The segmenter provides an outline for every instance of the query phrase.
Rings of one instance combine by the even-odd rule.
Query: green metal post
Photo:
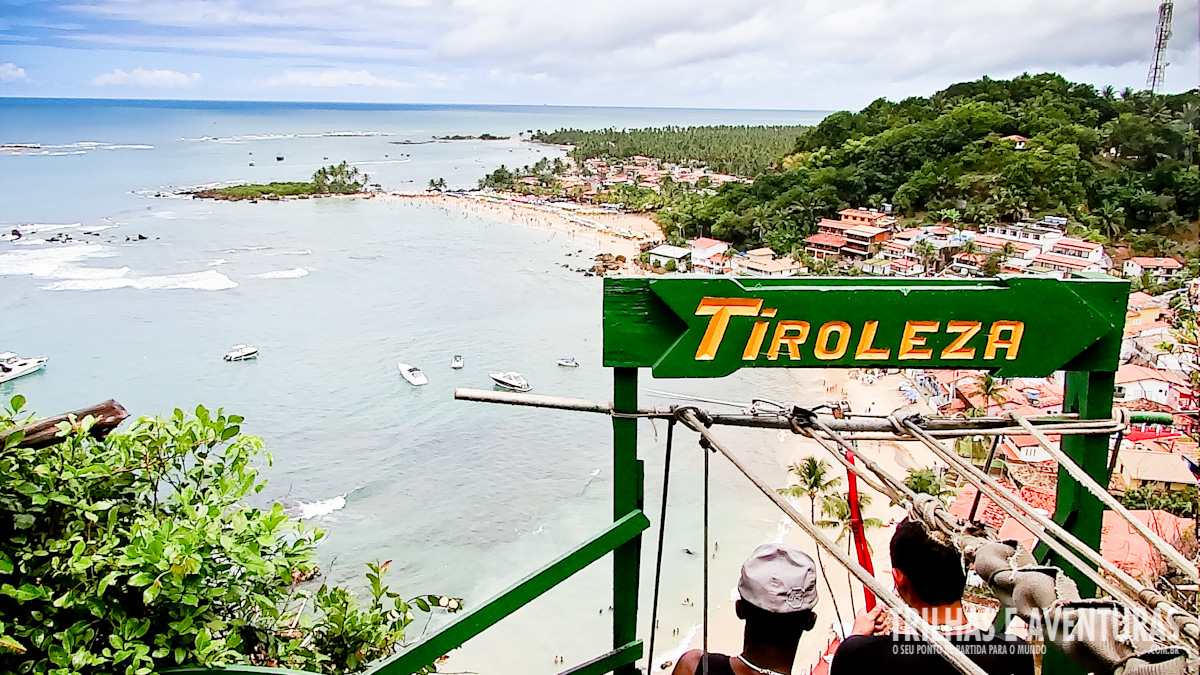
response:
[[[1060,466],[1054,519],[1095,551],[1100,549],[1104,509],[1103,504],[1080,485]],[[1097,371],[1086,372],[1068,371],[1066,375],[1063,412],[1078,413],[1081,419],[1107,419],[1111,417],[1116,373]],[[1108,435],[1064,435],[1061,439],[1061,449],[1101,485],[1108,485]],[[1059,650],[1048,650],[1043,661],[1043,672],[1073,674],[1085,672]],[[1096,585],[1057,556],[1049,555],[1047,563],[1061,567],[1075,581],[1083,598],[1095,597]]]
[[[621,418],[620,413],[637,413],[637,385],[638,373],[636,368],[614,368],[614,388],[613,409],[616,414],[612,420],[614,457],[614,520],[618,520],[635,511],[641,511],[643,504],[643,465],[637,456],[637,420],[633,418]],[[637,606],[639,586],[641,537],[639,535],[615,550],[613,560],[613,648],[618,649],[636,640],[637,628]],[[614,671],[618,675],[637,675],[636,665],[630,663]]]

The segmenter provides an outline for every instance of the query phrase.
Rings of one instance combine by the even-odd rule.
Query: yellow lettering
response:
[[[845,356],[851,334],[851,329],[848,323],[841,321],[835,321],[823,324],[818,333],[814,347],[814,354],[817,359],[826,360],[835,360]],[[835,332],[837,336],[837,342],[833,349],[828,348],[829,338]]]
[[[765,321],[756,321],[753,326],[749,340],[748,340],[742,356],[743,360],[752,361],[757,359],[766,334],[769,322]]]
[[[908,321],[905,325],[898,353],[898,360],[923,360],[932,358],[932,349],[917,349],[926,344],[926,337],[918,337],[919,333],[936,332],[940,326],[940,322],[932,321]]]
[[[981,323],[974,321],[950,321],[947,325],[946,332],[960,334],[941,352],[941,358],[948,360],[969,360],[975,358],[976,349],[965,345],[981,330]]]
[[[804,321],[780,321],[777,326],[768,353],[768,360],[777,360],[782,345],[786,344],[788,348],[788,355],[791,360],[797,360],[801,359],[799,346],[806,341],[809,331],[809,323]],[[796,335],[787,335],[792,331],[796,331]]]
[[[864,360],[887,360],[890,356],[890,349],[878,349],[873,347],[873,343],[878,327],[878,321],[866,321],[856,350],[855,359]]]
[[[985,349],[984,359],[994,359],[998,348],[1002,348],[1006,350],[1005,360],[1015,360],[1018,356],[1019,349],[1024,329],[1024,323],[1019,321],[996,321],[992,326],[989,333]],[[1002,332],[1008,332],[1008,338],[1001,341],[1000,336]]]
[[[695,360],[713,360],[721,344],[731,316],[756,316],[763,305],[763,299],[745,298],[722,298],[704,297],[695,311],[695,316],[712,316],[696,353]]]

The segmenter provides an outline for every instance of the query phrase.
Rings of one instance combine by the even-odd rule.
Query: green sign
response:
[[[1104,275],[1086,275],[1066,281],[1047,277],[1013,276],[996,279],[796,278],[610,278],[605,280],[604,313],[604,363],[611,367],[651,367],[655,377],[721,377],[745,367],[875,367],[988,369],[1002,376],[1045,376],[1059,369],[1114,371],[1117,367],[1129,282]]]

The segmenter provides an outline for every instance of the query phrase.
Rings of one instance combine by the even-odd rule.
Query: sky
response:
[[[356,0],[0,0],[0,96],[631,106],[816,110],[857,109],[882,96],[893,100],[932,93],[956,81],[1053,71],[1079,82],[1144,89],[1155,38],[1156,0]],[[1177,92],[1196,87],[1200,78],[1197,1],[1177,2],[1164,91]]]

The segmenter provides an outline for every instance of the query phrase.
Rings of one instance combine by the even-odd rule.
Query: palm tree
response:
[[[905,481],[907,487],[915,492],[927,494],[939,499],[945,504],[947,496],[953,496],[954,492],[945,483],[942,477],[933,468],[911,469]]]
[[[837,544],[847,540],[847,552],[851,554],[853,545],[851,513],[848,494],[838,493],[831,493],[823,496],[821,500],[821,511],[825,519],[815,522],[818,526],[828,528],[838,528]],[[862,518],[862,524],[864,532],[882,527],[882,521],[877,518]],[[858,502],[860,514],[871,502],[871,498],[866,493],[859,491],[858,496]],[[854,606],[853,589],[853,579],[847,570],[849,592],[852,611]]]
[[[1114,100],[1115,96],[1115,87],[1112,85],[1107,85],[1101,89],[1101,96],[1106,100],[1110,101]]]
[[[990,411],[990,404],[995,403],[999,405],[997,396],[1008,388],[1001,379],[988,372],[984,372],[976,378],[979,393],[984,397],[985,403],[985,410]]]
[[[925,269],[925,273],[928,274],[934,270],[931,269],[933,261],[938,257],[939,250],[927,240],[921,240],[912,245],[911,250],[917,255]]]
[[[816,523],[816,500],[842,484],[841,476],[829,476],[831,466],[824,460],[819,460],[814,457],[807,457],[798,465],[794,463],[789,466],[788,471],[797,477],[797,484],[778,490],[781,495],[794,498],[807,498],[810,502],[810,520]],[[822,572],[839,624],[843,622],[828,575],[824,573],[824,567],[821,554],[821,547],[817,545],[816,550],[818,566]]]

